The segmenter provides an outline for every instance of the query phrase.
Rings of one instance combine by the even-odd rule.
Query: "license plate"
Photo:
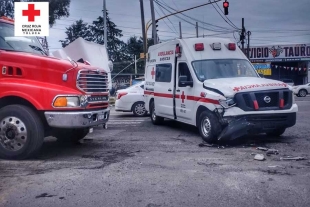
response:
[[[104,114],[99,114],[97,118],[98,118],[98,121],[104,120]]]

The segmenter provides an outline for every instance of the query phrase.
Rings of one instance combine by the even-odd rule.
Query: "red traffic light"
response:
[[[224,8],[228,8],[229,6],[229,2],[223,2],[223,6]]]

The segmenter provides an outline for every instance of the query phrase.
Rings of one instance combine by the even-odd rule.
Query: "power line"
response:
[[[178,35],[177,29],[176,29],[174,25],[171,21],[169,17],[167,17],[168,21],[170,22],[174,29],[176,35]],[[160,7],[159,7],[163,14],[166,15],[162,8]],[[155,10],[156,10],[156,9],[155,8]],[[168,25],[167,24],[167,26],[168,26]]]
[[[234,27],[235,28],[239,30],[240,30],[228,17],[224,15],[224,16]],[[224,14],[224,13],[221,9],[217,3],[216,4],[220,11],[222,11],[222,14]],[[212,5],[213,5],[213,4],[212,3]]]
[[[164,22],[168,28],[176,34],[178,34],[176,32],[172,30],[170,26],[167,24],[165,20],[164,21]],[[157,13],[159,16],[159,13],[156,9],[155,7],[156,14]]]
[[[231,32],[233,31],[227,28],[215,25],[205,22],[202,21],[198,19],[196,19],[190,16],[186,15],[182,13],[179,14],[182,15],[194,21],[202,23],[202,24],[211,26],[222,30],[219,30],[204,28],[205,30],[216,32],[220,32],[227,31]],[[165,3],[161,2],[157,0],[154,1],[161,7],[167,11],[171,13],[172,13],[171,11],[166,8],[167,7],[173,11],[179,12]],[[186,20],[182,18],[177,15],[174,15],[178,18],[181,19],[186,22],[195,26],[197,25],[193,24]],[[201,28],[203,28],[204,27],[198,26]]]

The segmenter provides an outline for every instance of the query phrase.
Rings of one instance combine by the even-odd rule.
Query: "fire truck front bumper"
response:
[[[50,127],[61,128],[82,128],[91,127],[99,125],[102,125],[108,122],[110,113],[110,109],[106,109],[89,111],[76,111],[72,112],[60,111],[56,112],[50,111],[44,113],[48,124]]]

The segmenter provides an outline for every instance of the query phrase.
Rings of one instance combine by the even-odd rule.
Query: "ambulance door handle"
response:
[[[176,89],[176,92],[180,92],[179,88],[177,91]]]
[[[169,89],[167,90],[170,92],[173,90]]]

